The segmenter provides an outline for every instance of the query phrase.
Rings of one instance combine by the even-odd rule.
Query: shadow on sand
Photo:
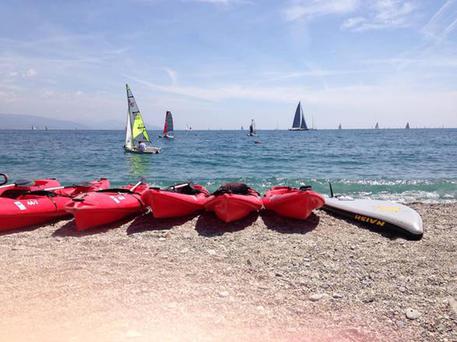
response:
[[[280,233],[287,234],[305,234],[311,231],[316,228],[320,220],[319,216],[318,216],[313,213],[305,220],[298,220],[294,219],[286,218],[279,216],[273,212],[266,210],[262,212],[261,217],[264,223],[268,229],[276,231]]]
[[[98,227],[91,228],[86,230],[80,231],[76,230],[76,225],[74,219],[68,222],[60,228],[55,231],[52,235],[54,237],[81,237],[86,236],[103,233],[115,228],[118,228],[130,221],[134,217],[130,216],[116,222]]]
[[[181,225],[195,218],[199,214],[194,214],[183,217],[175,218],[170,218],[160,219],[154,218],[152,214],[144,214],[144,215],[137,217],[130,225],[127,229],[127,235],[139,233],[147,231],[153,231],[168,230]]]
[[[33,231],[43,227],[53,225],[63,220],[66,220],[70,218],[68,217],[59,217],[61,218],[56,218],[50,221],[40,224],[33,225],[21,228],[17,228],[0,231],[0,236],[9,235],[19,234],[20,233]]]
[[[340,215],[336,213],[323,210],[325,212],[329,215],[336,218],[340,219],[348,223],[361,229],[367,230],[380,235],[391,240],[401,239],[413,241],[421,240],[422,235],[414,235],[398,228],[388,225],[384,228],[369,225],[344,216],[345,215]]]
[[[249,215],[245,218],[238,221],[233,222],[229,223],[225,223],[218,219],[213,213],[206,212],[201,214],[197,220],[195,228],[199,235],[203,236],[208,237],[220,236],[226,233],[230,233],[242,230],[251,225],[257,220],[259,214],[256,212]]]

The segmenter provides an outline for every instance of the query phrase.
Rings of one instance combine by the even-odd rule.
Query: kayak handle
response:
[[[7,174],[1,173],[0,172],[0,177],[3,177],[3,181],[1,183],[0,181],[0,186],[6,184],[8,182],[8,178]]]

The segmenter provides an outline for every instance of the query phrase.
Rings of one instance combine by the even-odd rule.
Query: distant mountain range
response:
[[[4,114],[0,114],[0,129],[27,129],[27,130],[35,128],[39,130],[42,130],[46,128],[51,129],[83,129],[106,130],[121,130],[125,128],[125,124],[120,121],[110,120],[99,122],[93,122],[90,126],[86,124],[65,120],[48,118],[32,115]],[[159,127],[146,124],[147,128],[153,130],[161,129]]]

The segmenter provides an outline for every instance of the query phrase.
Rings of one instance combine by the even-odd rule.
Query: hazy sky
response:
[[[238,128],[242,125],[248,127],[251,118],[255,118],[258,128],[290,127],[297,102],[301,100],[309,125],[312,117],[316,128],[336,128],[340,121],[345,128],[371,127],[378,120],[381,127],[403,127],[408,120],[413,127],[434,126],[457,127],[457,0],[442,1],[434,0],[415,1],[387,0],[171,0],[41,1],[1,0],[0,8],[0,113],[38,115],[82,122],[110,120],[123,122],[127,108],[125,83],[129,83],[147,122],[162,126],[166,109],[173,111],[178,129],[190,124],[195,128]]]

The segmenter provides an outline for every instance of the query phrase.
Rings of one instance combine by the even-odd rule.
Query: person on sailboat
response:
[[[139,143],[138,147],[139,151],[143,152],[145,151],[147,146],[146,145],[144,141],[139,141]]]

